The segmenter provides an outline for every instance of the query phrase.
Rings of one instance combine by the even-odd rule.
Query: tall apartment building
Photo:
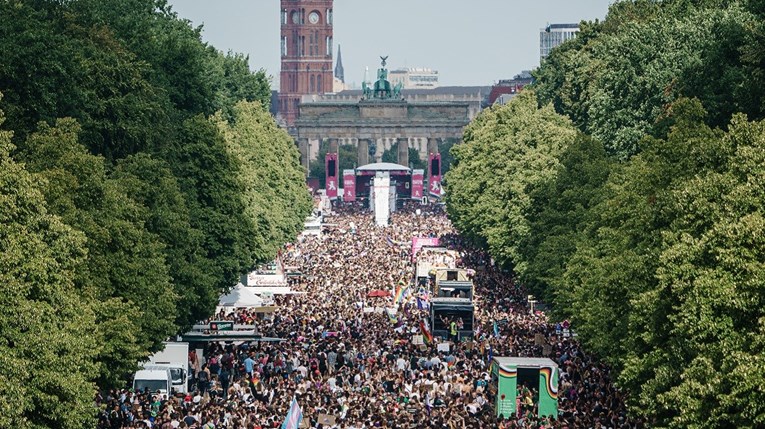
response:
[[[579,30],[579,24],[550,24],[545,28],[540,30],[540,62],[549,55],[550,51],[555,47],[570,39],[574,38]]]

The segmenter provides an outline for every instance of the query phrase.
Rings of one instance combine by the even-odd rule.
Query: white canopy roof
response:
[[[263,305],[263,300],[241,283],[239,283],[227,294],[220,297],[219,306],[224,307],[259,307]]]
[[[391,163],[383,162],[378,163],[373,163],[364,165],[357,168],[356,171],[405,171],[410,172],[411,170],[407,167],[403,165]]]

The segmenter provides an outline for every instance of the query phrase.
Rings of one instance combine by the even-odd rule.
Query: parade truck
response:
[[[456,340],[468,339],[473,337],[474,323],[474,307],[472,301],[466,298],[436,297],[431,299],[430,308],[430,315],[433,337],[450,338],[451,323],[454,322],[457,329],[457,336]]]
[[[463,298],[467,299],[471,302],[473,301],[474,287],[471,276],[469,274],[470,270],[455,268],[440,268],[435,270],[435,280],[432,292],[434,298]]]
[[[431,284],[431,280],[435,280],[435,274],[438,269],[450,268],[455,269],[458,256],[457,252],[448,249],[444,247],[432,246],[425,246],[418,249],[416,256],[415,272],[416,276],[416,283],[418,286],[427,287]]]
[[[188,370],[189,354],[189,345],[185,342],[165,342],[162,350],[150,356],[148,361],[142,365],[142,369],[135,374],[137,378],[141,372],[141,376],[148,376],[143,372],[150,372],[157,373],[152,375],[156,379],[161,379],[160,372],[167,371],[170,375],[171,383],[169,391],[175,393],[189,393],[189,381],[190,375]]]
[[[433,334],[437,336],[450,337],[451,323],[455,322],[457,329],[458,339],[471,338],[473,334],[474,314],[474,286],[467,269],[460,269],[452,267],[432,269],[434,278],[431,302],[431,325],[433,329]]]
[[[496,416],[508,419],[517,416],[524,416],[535,409],[538,417],[550,416],[554,418],[558,418],[558,405],[559,369],[555,362],[547,358],[493,357],[490,366],[490,382],[488,386],[488,401],[493,404]],[[532,398],[532,404],[526,404],[516,399],[520,396],[528,396]]]

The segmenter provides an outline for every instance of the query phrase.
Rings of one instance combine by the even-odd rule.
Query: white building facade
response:
[[[579,31],[579,24],[550,24],[545,28],[540,30],[540,63],[547,57],[552,49],[568,40],[573,39]]]
[[[401,82],[403,86],[403,89],[430,89],[439,87],[438,78],[438,71],[427,68],[402,68],[400,69],[392,70],[389,72],[388,79],[393,87],[394,86]]]

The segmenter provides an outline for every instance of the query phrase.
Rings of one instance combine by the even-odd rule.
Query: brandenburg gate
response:
[[[463,128],[469,123],[469,111],[470,103],[461,101],[407,101],[401,95],[401,84],[392,87],[387,79],[386,57],[381,57],[382,61],[374,86],[363,85],[363,94],[359,100],[302,102],[299,106],[299,116],[295,123],[294,133],[300,150],[302,164],[307,172],[311,158],[310,142],[328,140],[330,152],[337,153],[339,141],[357,146],[358,166],[380,161],[384,150],[389,149],[394,143],[398,143],[398,164],[408,166],[409,147],[415,148],[425,160],[428,153],[437,153],[440,142],[448,138],[462,139]]]

